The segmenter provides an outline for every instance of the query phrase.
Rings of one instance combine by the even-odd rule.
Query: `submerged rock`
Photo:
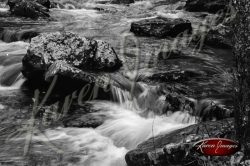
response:
[[[170,133],[162,134],[146,141],[137,146],[137,148],[128,152],[125,157],[128,166],[148,166],[153,165],[155,166],[172,165],[201,166],[205,163],[200,161],[204,161],[204,156],[199,154],[195,152],[193,148],[194,144],[198,141],[209,137],[212,138],[225,138],[234,139],[233,125],[234,123],[232,119],[227,119],[221,121],[201,123],[202,124],[197,124],[181,129],[174,131]],[[213,165],[218,164],[222,159],[224,163],[225,162],[230,162],[230,157],[232,156],[227,157],[223,156],[223,157],[212,158],[208,161]]]
[[[10,12],[15,15],[18,16],[20,16],[32,18],[34,19],[40,17],[46,17],[44,18],[50,17],[49,13],[49,9],[46,7],[40,4],[35,1],[27,0],[8,0],[7,4],[8,4],[10,8]]]
[[[232,33],[229,27],[221,25],[218,26],[210,30],[206,36],[204,43],[207,45],[214,47],[219,48],[231,49],[232,47]]]
[[[149,36],[162,38],[170,36],[171,37],[175,37],[179,34],[185,31],[190,32],[191,32],[192,28],[191,23],[190,21],[178,18],[179,19],[157,17],[159,18],[157,18],[147,19],[132,23],[130,31],[134,33],[135,35],[140,36]]]
[[[84,107],[79,108],[79,106],[78,106],[75,108],[71,109],[67,116],[63,117],[62,122],[65,127],[88,127],[95,128],[103,124],[103,123],[106,119],[106,117],[104,115],[96,113],[97,111],[92,109],[90,105],[85,104]]]
[[[225,10],[228,6],[229,5],[229,1],[227,0],[187,0],[186,4],[184,8],[188,11],[193,12],[206,12],[215,13],[221,10]]]

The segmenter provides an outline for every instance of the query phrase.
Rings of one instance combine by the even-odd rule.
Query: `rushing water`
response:
[[[217,49],[207,48],[196,54],[192,54],[193,46],[182,48],[186,57],[166,60],[155,60],[159,49],[165,44],[171,44],[172,39],[160,39],[141,37],[136,39],[129,32],[131,22],[142,19],[160,16],[164,17],[181,18],[191,19],[194,29],[197,29],[203,18],[199,16],[203,13],[191,13],[180,10],[174,10],[179,6],[183,5],[183,1],[170,5],[158,0],[152,1],[139,1],[129,6],[115,5],[107,5],[97,4],[90,1],[78,4],[83,9],[51,9],[52,17],[58,21],[52,21],[48,23],[30,21],[28,20],[26,25],[21,26],[21,30],[32,30],[40,32],[48,32],[60,30],[72,31],[86,37],[105,40],[111,44],[119,55],[124,57],[126,63],[120,72],[128,78],[143,77],[157,73],[174,69],[199,71],[203,74],[201,78],[188,81],[184,83],[196,91],[196,98],[212,98],[223,101],[228,101],[228,95],[226,91],[222,93],[222,89],[226,87],[230,78],[228,70],[232,64],[230,51]],[[163,103],[161,96],[154,95],[154,88],[160,83],[156,82],[139,83],[143,88],[143,92],[132,97],[130,92],[116,87],[112,87],[112,94],[116,101],[93,101],[89,102],[93,108],[100,111],[92,114],[105,116],[106,120],[102,125],[95,129],[89,128],[62,128],[62,127],[47,129],[42,133],[35,133],[33,147],[34,153],[33,155],[37,154],[37,161],[46,160],[46,157],[51,157],[44,144],[63,156],[59,161],[64,161],[67,165],[102,166],[126,166],[124,156],[128,150],[135,148],[138,144],[153,136],[172,131],[189,125],[195,123],[194,118],[184,112],[177,112],[173,114],[161,116],[153,114],[156,111],[161,111]],[[8,29],[5,32],[5,41],[0,41],[0,93],[15,89],[20,89],[22,84],[26,80],[22,77],[21,70],[22,66],[21,61],[28,47],[28,43],[21,41],[12,41],[13,32]],[[19,166],[18,161],[23,161],[22,153],[26,136],[21,134],[20,137],[6,144],[2,149],[0,162],[14,163]],[[10,22],[8,19],[1,18],[1,21]],[[0,104],[0,110],[4,110],[5,106]],[[104,10],[97,11],[93,8],[99,8]],[[124,36],[128,36],[126,41],[124,43]],[[6,9],[0,9],[1,12],[6,12]],[[138,59],[137,53],[138,48],[140,50]],[[48,140],[53,143],[48,145]]]

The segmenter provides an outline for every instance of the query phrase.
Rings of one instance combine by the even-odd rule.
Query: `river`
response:
[[[1,18],[1,22],[8,22],[10,26],[4,33],[5,37],[0,42],[0,94],[0,111],[4,118],[0,128],[1,134],[0,163],[4,165],[47,165],[104,166],[127,166],[124,157],[127,151],[133,149],[139,144],[153,136],[172,131],[196,123],[195,118],[187,113],[179,111],[168,115],[157,115],[154,111],[141,106],[151,101],[152,105],[161,106],[160,95],[154,99],[149,97],[155,87],[159,85],[159,81],[150,81],[142,80],[147,76],[172,70],[194,71],[200,76],[180,83],[195,91],[193,98],[200,99],[212,99],[224,105],[231,106],[230,89],[227,88],[230,83],[230,69],[233,64],[231,50],[216,49],[207,46],[198,52],[193,53],[194,48],[193,44],[181,48],[185,56],[166,60],[157,59],[158,50],[168,44],[173,44],[174,39],[170,38],[164,39],[157,39],[153,37],[135,37],[129,32],[131,22],[147,18],[153,18],[158,16],[176,18],[184,18],[190,20],[195,30],[202,30],[200,26],[204,21],[203,13],[193,13],[175,9],[184,4],[183,0],[173,4],[167,4],[159,0],[137,1],[137,2],[128,6],[99,4],[92,2],[86,2],[76,3],[80,9],[51,9],[51,14],[57,21],[44,22],[32,21],[22,24],[21,21]],[[23,122],[11,124],[13,112],[25,109],[29,106],[21,103],[25,99],[21,97],[13,104],[12,98],[18,94],[22,96],[25,79],[21,73],[22,66],[21,62],[29,44],[24,41],[13,41],[13,28],[20,27],[20,31],[31,30],[39,32],[70,31],[89,38],[105,40],[113,46],[115,51],[125,59],[125,63],[119,73],[125,77],[132,78],[136,76],[143,79],[138,83],[144,87],[144,92],[135,98],[131,98],[130,92],[113,87],[112,92],[115,101],[94,100],[88,102],[94,110],[99,110],[96,115],[106,117],[104,123],[96,128],[74,128],[54,127],[48,128],[43,131],[35,130],[29,155],[24,156],[26,136],[28,130],[19,124],[25,124],[28,117],[24,118]],[[5,140],[9,135],[13,134],[18,136]],[[8,8],[1,8],[0,12],[5,12]]]

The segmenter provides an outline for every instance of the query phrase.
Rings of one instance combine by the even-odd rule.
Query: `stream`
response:
[[[4,40],[0,41],[0,113],[2,114],[0,128],[0,139],[1,143],[0,150],[0,165],[35,165],[100,166],[127,166],[124,157],[127,152],[146,140],[162,133],[167,133],[196,123],[195,118],[187,113],[179,111],[166,115],[155,114],[153,110],[148,108],[147,103],[161,109],[161,96],[153,95],[154,89],[160,85],[160,81],[154,80],[149,81],[145,78],[151,75],[173,70],[181,70],[194,72],[200,75],[179,84],[186,86],[195,92],[191,97],[197,99],[212,99],[228,107],[232,106],[229,86],[230,82],[230,68],[234,65],[231,50],[213,48],[206,46],[198,52],[193,53],[194,48],[192,44],[181,49],[184,55],[180,57],[160,60],[156,58],[160,49],[169,44],[173,44],[174,38],[159,39],[152,37],[135,37],[130,31],[131,22],[147,18],[153,18],[158,16],[176,18],[184,18],[191,21],[194,30],[199,30],[201,25],[204,21],[203,13],[194,13],[175,9],[184,4],[184,0],[172,4],[162,3],[158,0],[145,0],[134,3],[128,6],[112,4],[108,5],[84,1],[77,5],[81,7],[80,9],[51,9],[51,17],[58,21],[43,22],[29,20],[25,23],[19,20],[11,20],[1,17],[0,24],[4,21],[5,28],[9,27],[4,33]],[[21,75],[22,59],[26,52],[29,45],[28,41],[13,41],[13,31],[17,26],[20,32],[28,30],[39,32],[70,31],[85,37],[103,40],[109,42],[117,53],[124,58],[125,63],[118,73],[129,79],[140,78],[138,82],[144,90],[141,94],[137,94],[135,98],[131,97],[130,91],[122,90],[116,87],[112,87],[112,96],[116,101],[95,100],[87,102],[93,110],[99,110],[93,115],[106,117],[103,124],[96,128],[53,127],[42,130],[34,130],[28,155],[24,155],[28,131],[29,117],[15,119],[14,112],[27,109],[32,103],[31,98],[23,96],[25,78]],[[2,7],[0,11],[4,12],[9,9]],[[11,98],[18,98],[14,102]],[[208,18],[211,15],[206,13]]]

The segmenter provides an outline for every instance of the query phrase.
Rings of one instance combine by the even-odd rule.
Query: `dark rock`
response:
[[[187,11],[194,12],[206,12],[215,13],[221,10],[226,10],[226,9],[229,5],[229,1],[227,0],[188,0],[186,3],[185,8]]]
[[[60,33],[59,31],[54,33],[45,33],[38,36],[32,39],[26,55],[23,60],[23,64],[24,68],[23,73],[25,77],[29,78],[38,71],[46,71],[50,65],[57,61],[63,62],[77,69],[81,70],[104,71],[110,71],[118,69],[121,66],[121,62],[116,54],[112,48],[108,43],[100,41],[90,40],[88,39],[69,32]]]
[[[197,166],[201,166],[205,163],[199,161],[204,161],[204,156],[199,154],[195,152],[193,148],[194,144],[198,141],[209,137],[214,138],[224,138],[235,139],[233,129],[234,123],[232,119],[228,119],[220,121],[213,122],[209,122],[198,124],[192,125],[188,127],[174,131],[170,133],[162,134],[146,141],[137,146],[137,148],[128,152],[125,157],[128,166],[148,166],[152,165],[156,166],[171,165],[178,165]],[[211,163],[212,162],[217,164],[221,159],[226,162],[230,162],[230,157],[232,156],[227,157],[223,156],[224,157],[212,158],[208,161]]]
[[[185,56],[183,52],[179,50],[172,50],[165,52],[161,52],[158,54],[158,58],[159,60],[174,59],[180,58]]]
[[[133,0],[96,0],[95,3],[102,4],[110,4],[108,3],[115,4],[128,4],[136,2]]]
[[[88,127],[95,128],[101,125],[102,125],[106,118],[103,114],[99,114],[98,115],[97,110],[92,109],[92,108],[90,105],[86,104],[85,105],[79,108],[79,106],[75,105],[72,106],[72,108],[68,114],[64,118],[63,116],[62,122],[65,127]]]
[[[111,3],[114,4],[128,4],[133,3],[136,1],[132,0],[112,0]]]
[[[190,70],[172,70],[164,72],[163,72],[152,74],[152,75],[145,78],[154,81],[168,83],[182,83],[182,82],[190,80],[192,78],[202,76],[200,75],[204,74],[204,73],[196,71]]]
[[[109,73],[103,73],[117,70],[122,64],[118,57],[112,48],[107,42],[91,40],[88,39],[69,32],[56,32],[54,33],[44,33],[32,39],[26,54],[23,59],[23,67],[22,74],[28,79],[27,86],[32,89],[40,88],[45,89],[56,75],[59,76],[57,82],[55,91],[58,91],[65,94],[70,93],[75,90],[80,90],[85,84],[90,84],[93,89],[95,84],[101,88],[107,88],[110,82]],[[107,93],[105,93],[106,97],[107,99]],[[61,89],[64,89],[63,93]]]
[[[49,13],[49,9],[38,3],[34,1],[26,0],[8,0],[8,2],[7,4],[9,5],[11,13],[17,16],[20,16],[27,17],[35,19],[39,17],[50,17]]]
[[[51,4],[50,0],[35,0],[36,2],[42,5],[47,8],[51,8]]]
[[[232,33],[229,27],[223,26],[224,25],[220,25],[216,27],[215,28],[210,30],[207,34],[204,42],[205,44],[213,47],[220,48],[231,49],[232,47]]]
[[[164,18],[158,17],[159,18],[147,19],[136,22],[131,23],[131,27],[130,31],[134,33],[135,35],[140,36],[150,36],[162,38],[170,36],[172,37],[176,37],[179,34],[185,31],[191,32],[192,29],[191,22],[187,20],[181,19]]]
[[[90,113],[88,114],[81,115],[77,114],[73,115],[70,117],[64,119],[66,120],[63,120],[63,123],[65,127],[88,127],[95,128],[103,124],[104,120],[105,119],[101,116],[94,115]]]

